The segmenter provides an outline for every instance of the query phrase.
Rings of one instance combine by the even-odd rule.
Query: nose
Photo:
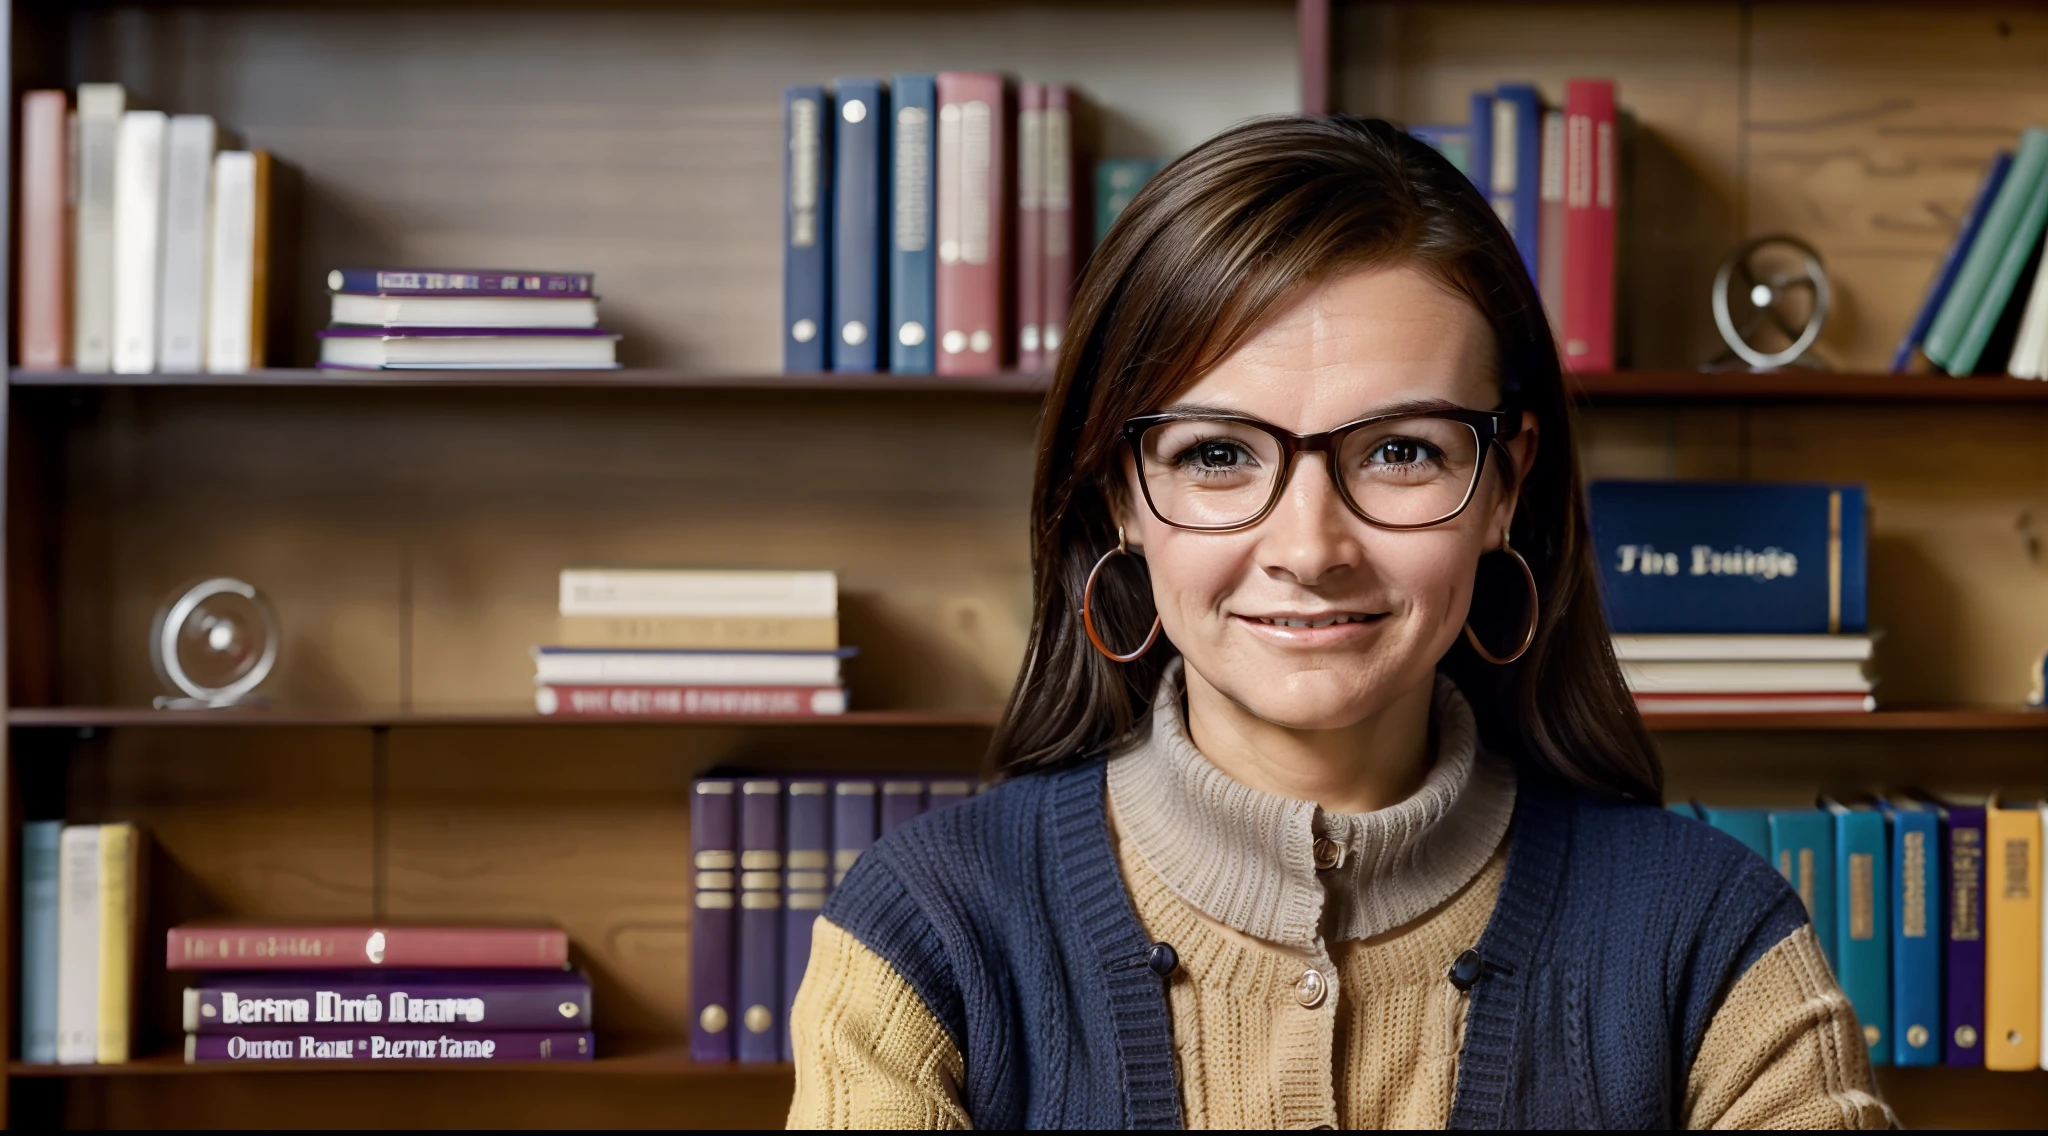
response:
[[[1363,548],[1357,537],[1353,514],[1340,497],[1328,472],[1328,454],[1301,453],[1289,473],[1280,500],[1258,529],[1260,564],[1266,572],[1306,587],[1314,587],[1350,572],[1362,564]]]

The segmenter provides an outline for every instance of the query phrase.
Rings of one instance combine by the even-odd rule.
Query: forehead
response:
[[[1475,409],[1492,409],[1499,401],[1491,330],[1473,305],[1412,265],[1396,265],[1358,270],[1305,288],[1278,307],[1264,325],[1226,358],[1169,401],[1169,405],[1196,404],[1247,414],[1300,433],[1319,432],[1405,401],[1441,400]]]

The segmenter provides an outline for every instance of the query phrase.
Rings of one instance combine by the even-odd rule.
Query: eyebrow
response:
[[[1448,400],[1437,398],[1422,398],[1401,401],[1345,419],[1346,423],[1395,414],[1422,413],[1441,410],[1461,410],[1470,409]],[[1159,413],[1195,417],[1223,417],[1246,418],[1261,422],[1266,421],[1234,408],[1196,403],[1176,403],[1162,409]]]

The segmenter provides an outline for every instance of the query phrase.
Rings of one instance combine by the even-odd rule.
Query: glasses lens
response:
[[[1167,523],[1195,527],[1217,527],[1244,524],[1259,515],[1273,495],[1276,479],[1284,475],[1280,449],[1271,436],[1239,423],[1202,419],[1180,419],[1152,426],[1140,438],[1141,471],[1152,507]]]
[[[1420,417],[1391,420],[1361,428],[1345,437],[1336,456],[1343,482],[1355,506],[1370,520],[1392,525],[1423,525],[1446,519],[1464,506],[1480,462],[1480,439],[1475,429],[1466,423],[1449,419]]]

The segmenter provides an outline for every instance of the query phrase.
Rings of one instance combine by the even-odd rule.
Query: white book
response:
[[[553,328],[586,329],[598,326],[596,300],[589,298],[524,298],[405,296],[334,293],[331,298],[331,319],[334,324],[379,327],[515,328]]]
[[[166,165],[158,366],[163,372],[192,373],[202,370],[206,328],[206,277],[213,166],[217,142],[215,121],[206,115],[177,115],[169,123]]]
[[[75,192],[73,282],[74,365],[79,372],[105,373],[112,368],[114,232],[116,161],[121,123],[126,104],[124,88],[117,84],[85,83],[78,86],[76,103]]]
[[[1867,661],[1872,657],[1874,636],[1862,635],[1672,634],[1615,634],[1612,639],[1615,656],[1619,661]]]
[[[253,367],[253,298],[256,285],[257,157],[250,151],[224,151],[214,156],[212,217],[210,225],[206,315],[208,335],[203,359],[207,371],[215,373],[245,373]]]
[[[620,652],[535,649],[536,683],[558,685],[584,684],[837,687],[841,682],[840,659],[834,652],[781,653],[770,652],[626,651]]]
[[[117,151],[114,208],[113,331],[113,371],[121,374],[149,373],[156,369],[163,234],[165,144],[169,118],[161,111],[128,111],[122,117]]]
[[[1620,663],[1623,676],[1631,692],[1646,694],[1711,693],[1762,693],[1785,692],[1812,693],[1869,693],[1874,685],[1861,662],[1845,661],[1740,662],[1722,661],[1652,661]]]
[[[2018,378],[2041,379],[2048,368],[2048,272],[2038,272],[2029,294],[2007,367],[2007,373]]]
[[[1651,714],[1700,714],[1715,713],[1738,714],[1774,713],[1872,713],[1876,707],[1875,698],[1869,694],[1841,693],[1790,697],[1735,694],[1723,695],[1638,695],[1635,701],[1640,712]]]
[[[59,889],[58,1028],[58,1061],[63,1064],[92,1064],[97,1061],[98,995],[100,980],[100,833],[97,825],[66,825],[60,836]]]
[[[568,569],[560,573],[559,615],[569,616],[706,616],[831,617],[837,614],[837,577],[833,571],[606,570],[600,569]]]
[[[394,329],[391,334],[374,334],[382,329],[330,328],[320,333],[320,362],[333,367],[368,369],[616,369],[617,336],[574,329],[552,329],[558,334],[405,334],[405,329]],[[367,330],[373,335],[347,334]]]

